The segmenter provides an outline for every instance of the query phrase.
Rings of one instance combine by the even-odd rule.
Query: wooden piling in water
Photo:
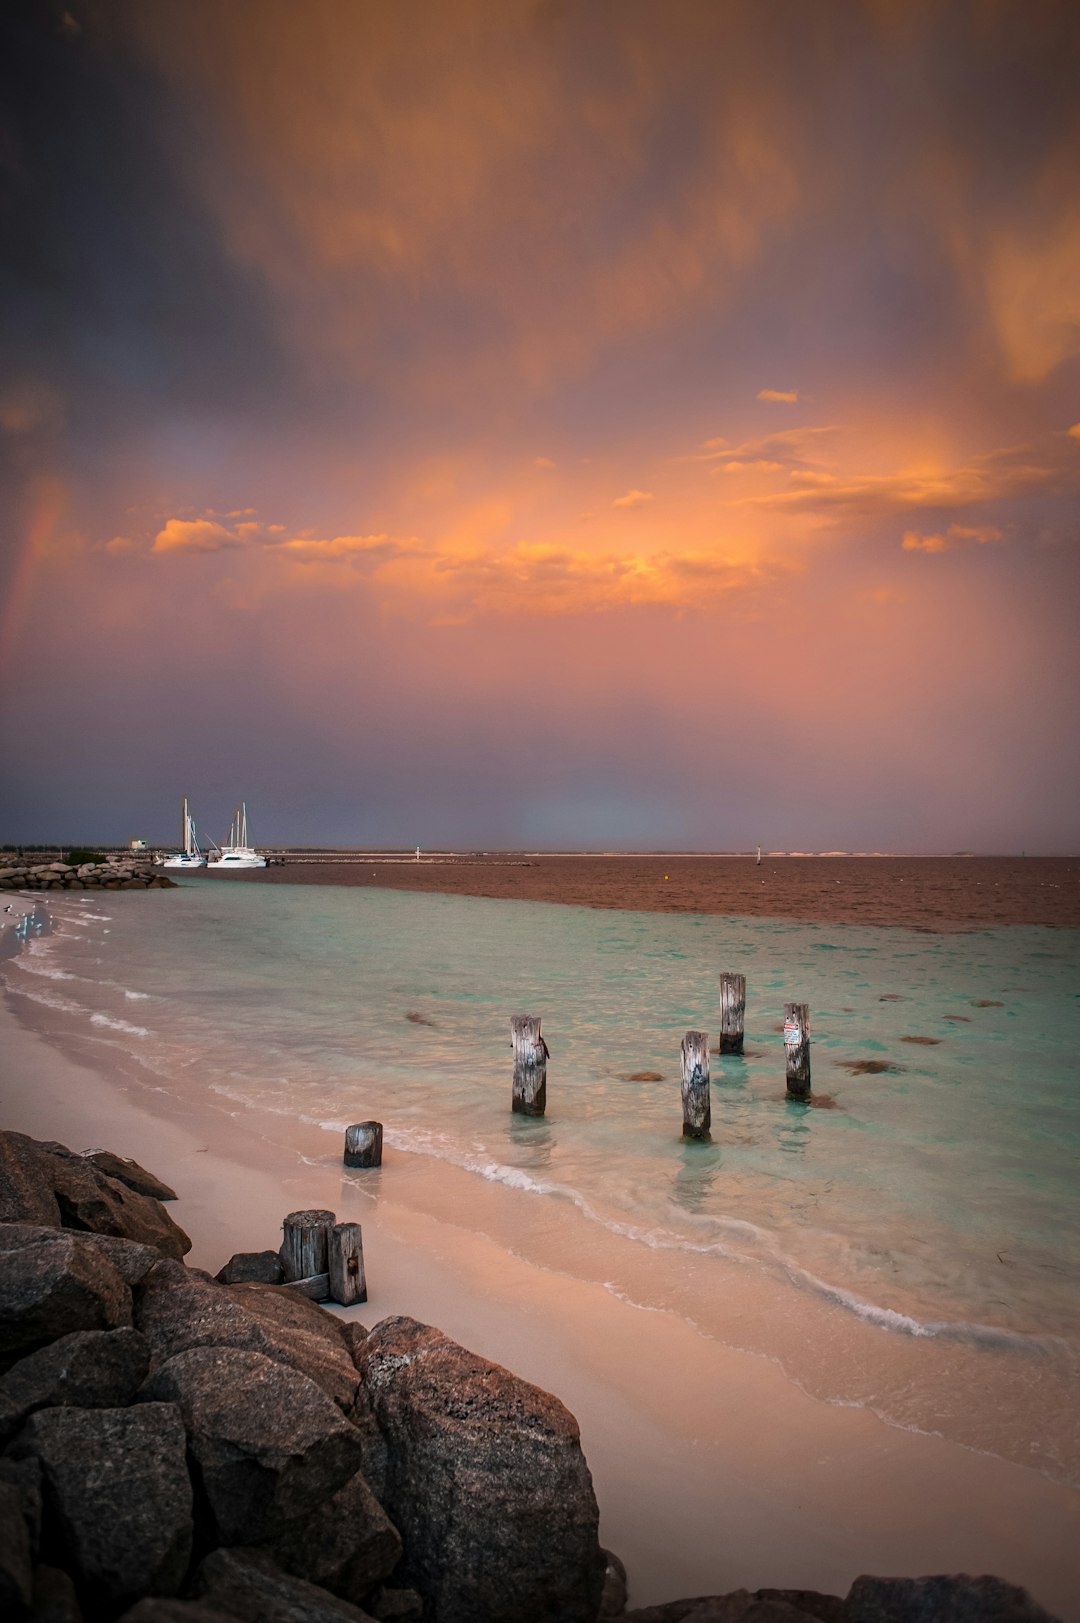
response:
[[[683,1114],[683,1137],[698,1140],[710,1139],[711,1110],[708,1035],[700,1032],[688,1031],[681,1043],[681,1083]]]
[[[732,972],[723,972],[720,977],[720,1020],[719,1053],[724,1054],[742,1054],[744,1046],[744,1029],[746,986],[745,975]]]
[[[383,1125],[376,1121],[369,1121],[347,1127],[345,1135],[344,1165],[351,1167],[371,1168],[381,1166],[383,1142]]]
[[[784,1039],[786,1062],[786,1085],[789,1098],[804,1100],[809,1099],[811,1091],[810,1043],[809,1034],[809,1006],[804,1003],[785,1003]]]
[[[334,1225],[329,1236],[328,1256],[329,1288],[331,1299],[344,1306],[366,1302],[367,1296],[363,1254],[361,1224],[354,1222],[342,1222]]]
[[[335,1213],[322,1209],[305,1209],[288,1214],[283,1223],[283,1237],[280,1253],[286,1283],[306,1280],[328,1273],[328,1236],[335,1222]]]
[[[544,1115],[546,1107],[546,1067],[549,1051],[541,1032],[541,1017],[515,1016],[510,1021],[513,1052],[512,1111],[537,1118]]]

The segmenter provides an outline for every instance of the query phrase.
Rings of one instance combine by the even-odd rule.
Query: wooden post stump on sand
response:
[[[350,1167],[373,1168],[381,1165],[383,1141],[383,1125],[376,1121],[369,1121],[347,1127],[345,1136],[344,1164]]]
[[[720,1022],[719,1053],[724,1054],[742,1054],[744,1045],[744,1019],[745,1013],[746,979],[744,975],[725,971],[720,977]]]
[[[700,1032],[688,1031],[682,1040],[681,1055],[683,1122],[683,1137],[698,1140],[710,1139],[711,1113],[708,1035]]]
[[[512,1044],[514,1055],[512,1092],[512,1111],[537,1118],[544,1115],[546,1106],[546,1064],[549,1053],[546,1043],[541,1034],[541,1017],[515,1016],[510,1020]]]
[[[784,1040],[785,1044],[787,1093],[790,1098],[804,1100],[809,1099],[811,1091],[810,1047],[809,1032],[809,1009],[806,1003],[785,1003]]]
[[[329,1241],[329,1285],[331,1299],[344,1306],[367,1301],[366,1281],[364,1267],[361,1224],[354,1222],[342,1222],[336,1224],[331,1231]]]
[[[280,1253],[286,1283],[306,1280],[328,1273],[328,1236],[336,1220],[333,1212],[322,1209],[307,1209],[288,1214],[283,1223],[283,1237]]]

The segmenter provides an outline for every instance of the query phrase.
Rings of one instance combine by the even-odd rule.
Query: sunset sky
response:
[[[204,832],[223,840],[234,801],[246,796],[255,842],[532,847],[1077,851],[1080,801],[1080,6],[1036,0],[647,0],[76,0],[15,2],[0,22],[2,698],[0,840],[170,838],[186,793]]]

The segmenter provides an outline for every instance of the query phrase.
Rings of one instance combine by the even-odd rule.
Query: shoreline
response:
[[[254,1111],[152,1091],[109,1074],[113,1050],[88,1041],[77,1061],[25,1023],[5,1000],[0,1022],[4,1050],[3,1125],[82,1150],[100,1142],[151,1167],[181,1191],[175,1215],[195,1243],[189,1262],[216,1271],[233,1252],[276,1245],[281,1217],[296,1206],[325,1205],[364,1224],[370,1301],[343,1314],[370,1325],[395,1312],[419,1318],[557,1395],[576,1414],[601,1507],[601,1540],[628,1563],[633,1605],[689,1594],[773,1585],[842,1592],[860,1572],[993,1571],[1025,1587],[1069,1623],[1080,1619],[1080,1582],[1069,1554],[1080,1534],[1080,1495],[1027,1468],[940,1439],[887,1425],[868,1410],[838,1407],[810,1398],[767,1359],[708,1339],[675,1314],[639,1308],[600,1285],[527,1261],[498,1242],[406,1204],[408,1153],[390,1150],[380,1174],[347,1174],[329,1154],[309,1157],[273,1140]],[[439,1179],[429,1163],[422,1178]]]

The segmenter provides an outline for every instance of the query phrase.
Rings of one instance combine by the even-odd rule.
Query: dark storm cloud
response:
[[[6,6],[0,19],[0,145],[2,167],[0,301],[7,386],[48,387],[65,400],[71,430],[86,450],[151,412],[240,409],[265,396],[281,372],[268,303],[256,277],[239,269],[224,256],[217,227],[187,181],[175,154],[188,145],[212,145],[212,135],[200,127],[195,107],[181,115],[153,66],[133,59],[117,42],[104,43],[94,28],[64,26],[64,7],[31,3]]]

